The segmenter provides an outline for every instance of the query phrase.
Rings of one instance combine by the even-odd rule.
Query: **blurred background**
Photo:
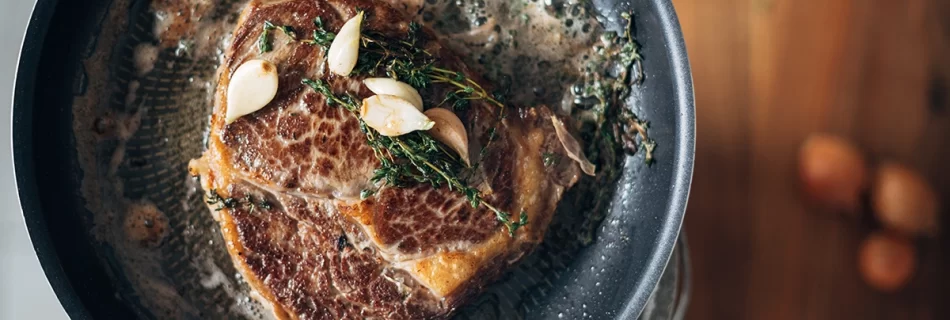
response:
[[[696,164],[685,229],[689,236],[694,274],[692,300],[687,319],[950,319],[950,248],[947,209],[942,209],[943,233],[933,236],[903,235],[916,251],[916,267],[905,284],[886,290],[872,287],[859,270],[859,251],[870,234],[889,228],[872,217],[867,191],[863,191],[853,215],[804,200],[799,173],[799,150],[809,133],[824,132],[843,137],[860,152],[867,164],[869,185],[879,164],[893,160],[919,173],[936,191],[936,199],[950,199],[950,95],[950,0],[673,0],[685,37],[694,78],[698,123]],[[886,256],[876,277],[903,277],[901,264],[888,265]],[[840,157],[818,157],[819,161],[836,162]],[[892,249],[890,258],[907,259]]]
[[[696,91],[698,134],[695,174],[685,228],[690,238],[694,276],[689,319],[950,319],[950,247],[947,211],[938,205],[950,196],[950,95],[950,0],[674,0],[689,51]],[[15,197],[10,154],[9,108],[0,113],[0,291],[0,319],[62,319],[66,317],[49,289],[30,246]],[[19,45],[34,0],[5,0],[0,3],[0,41]],[[9,102],[18,45],[6,45],[0,51],[0,100]],[[879,187],[883,172],[897,166],[896,190]],[[932,210],[936,220],[916,219]],[[812,133],[828,134],[803,143]]]

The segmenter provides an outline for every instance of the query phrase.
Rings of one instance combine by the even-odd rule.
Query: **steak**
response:
[[[253,0],[242,14],[220,68],[207,151],[188,166],[191,173],[199,178],[233,261],[257,296],[280,319],[392,319],[445,318],[538,245],[543,238],[562,193],[577,181],[581,169],[568,159],[552,123],[553,113],[544,106],[503,110],[496,106],[476,101],[457,115],[467,127],[471,149],[481,163],[467,182],[481,191],[484,201],[508,212],[525,212],[529,222],[513,234],[484,206],[473,208],[466,197],[455,190],[423,183],[401,187],[381,186],[371,181],[380,163],[361,129],[356,115],[338,106],[328,105],[323,95],[300,84],[303,78],[323,80],[336,92],[350,92],[361,100],[373,94],[356,78],[339,77],[328,73],[323,48],[291,41],[283,34],[273,33],[273,50],[262,54],[257,46],[264,22],[293,27],[298,35],[310,35],[316,27],[313,21],[319,17],[327,30],[336,31],[360,9],[368,13],[362,30],[392,35],[406,35],[410,20],[387,4],[369,0]],[[275,98],[262,109],[225,125],[226,96],[230,75],[242,62],[259,58],[273,62],[279,70],[279,89]],[[431,30],[424,49],[439,59],[439,64],[488,85],[439,44]],[[426,106],[436,106],[442,99],[438,87],[421,90]],[[361,197],[361,190],[379,188],[371,197]],[[567,161],[546,161],[553,155]]]

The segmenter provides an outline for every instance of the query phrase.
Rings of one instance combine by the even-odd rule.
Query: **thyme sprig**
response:
[[[451,88],[437,107],[449,104],[457,111],[467,109],[472,101],[483,101],[499,108],[495,125],[488,130],[488,140],[481,150],[472,172],[479,166],[496,136],[496,128],[505,115],[505,107],[500,94],[490,94],[480,84],[459,71],[450,70],[436,65],[438,61],[432,54],[424,49],[426,38],[418,23],[410,22],[405,39],[392,38],[376,32],[363,32],[361,36],[361,51],[354,74],[374,75],[383,72],[388,76],[419,88],[426,88],[433,84],[442,84]],[[497,219],[507,227],[511,236],[520,227],[527,224],[527,214],[522,210],[517,221],[512,221],[511,215],[484,201],[478,190],[465,184],[458,174],[464,166],[456,155],[425,133],[415,132],[404,136],[375,138],[372,130],[363,125],[364,131],[383,165],[377,172],[374,181],[384,180],[399,186],[405,179],[429,183],[436,187],[442,184],[465,195],[474,209],[482,205],[494,213]],[[442,155],[449,155],[453,164],[440,162]],[[395,159],[409,160],[407,164],[399,165]],[[390,157],[383,156],[382,150],[386,151]]]
[[[328,105],[333,106],[338,105],[343,107],[347,110],[355,113],[358,112],[360,105],[357,101],[357,98],[351,94],[347,93],[341,96],[335,95],[326,83],[319,79],[313,80],[305,78],[300,81],[301,83],[309,87],[322,94],[326,99]]]
[[[243,206],[247,208],[251,212],[258,208],[265,210],[270,210],[273,206],[265,199],[263,198],[255,200],[252,195],[246,195],[244,198],[240,199],[229,197],[227,198],[220,196],[216,189],[211,189],[206,196],[206,203],[209,205],[217,205],[214,211],[220,211],[224,209],[234,209]]]
[[[463,73],[436,66],[438,59],[423,48],[427,39],[419,24],[411,22],[408,27],[408,31],[405,39],[396,39],[377,32],[363,32],[361,39],[362,46],[354,74],[371,76],[383,73],[392,78],[409,84],[417,88],[426,88],[434,84],[442,84],[449,88],[443,99],[436,107],[450,106],[457,111],[466,110],[473,101],[483,101],[498,108],[497,117],[492,127],[488,129],[488,141],[481,149],[475,162],[473,168],[477,169],[496,137],[496,127],[500,124],[506,113],[502,93],[490,93],[476,81],[468,77]]]
[[[396,137],[383,136],[359,119],[360,127],[381,166],[376,170],[371,180],[375,183],[381,182],[397,187],[404,187],[414,183],[427,183],[437,188],[443,185],[465,196],[472,207],[477,209],[482,206],[491,211],[513,236],[517,229],[527,224],[527,213],[523,210],[514,222],[510,214],[485,201],[482,193],[476,188],[469,186],[463,177],[463,171],[474,172],[497,135],[495,127],[488,130],[488,141],[479,154],[479,160],[473,168],[467,168],[456,153],[424,132],[414,132]],[[451,88],[439,106],[450,104],[458,111],[468,107],[472,101],[484,101],[499,108],[496,125],[504,116],[505,106],[500,95],[488,93],[480,84],[457,71],[436,67],[437,59],[422,46],[426,40],[419,24],[412,22],[404,39],[392,38],[377,32],[362,31],[360,56],[352,75],[375,75],[383,73],[390,77],[407,83],[417,88],[426,88],[433,84],[443,84]],[[302,79],[301,83],[316,91],[325,97],[327,105],[342,107],[357,116],[360,105],[357,98],[349,93],[335,94],[326,82],[319,79]],[[314,21],[315,29],[311,39],[301,40],[305,44],[322,46],[325,50],[332,42],[336,35],[326,30],[321,19],[317,17]],[[364,199],[374,194],[376,190],[363,190],[359,196]],[[265,24],[266,31],[275,27]],[[262,43],[269,41],[262,34]]]
[[[382,72],[390,77],[409,84],[417,88],[427,88],[433,83],[449,85],[451,89],[438,106],[450,105],[457,110],[463,110],[469,106],[471,101],[481,100],[500,108],[500,113],[504,114],[505,106],[499,94],[491,94],[478,83],[461,72],[435,66],[438,60],[429,52],[424,49],[424,45],[427,40],[419,24],[413,22],[408,25],[407,36],[403,39],[394,39],[377,32],[364,32],[361,37],[362,48],[354,74],[376,75]]]
[[[560,163],[560,155],[559,155],[555,153],[546,152],[542,154],[543,165],[546,167],[551,167],[552,165],[556,165]]]
[[[465,76],[460,72],[453,71],[435,67],[431,67],[428,75],[432,83],[443,83],[451,85],[455,87],[454,91],[448,93],[440,106],[450,101],[454,101],[453,108],[457,110],[467,107],[469,101],[478,100],[482,100],[500,108],[500,112],[504,112],[505,107],[503,103],[497,99],[494,95],[489,95],[487,91],[475,81]]]
[[[383,136],[368,126],[361,118],[359,128],[366,136],[367,141],[380,163],[380,167],[376,169],[371,181],[380,182],[396,187],[403,187],[416,183],[426,183],[436,188],[444,186],[465,196],[472,208],[484,207],[494,213],[497,220],[504,224],[512,237],[518,228],[527,224],[527,215],[523,209],[516,221],[512,221],[511,215],[486,201],[478,189],[467,184],[462,175],[465,166],[458,155],[426,133],[418,131],[395,137]],[[303,79],[303,83],[324,96],[329,106],[340,106],[355,114],[359,108],[356,98],[348,93],[341,95],[334,94],[328,84],[321,80]],[[360,197],[368,197],[376,191],[364,190]]]

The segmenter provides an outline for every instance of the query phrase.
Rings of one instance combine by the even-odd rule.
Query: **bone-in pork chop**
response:
[[[468,181],[482,193],[484,201],[510,213],[526,213],[528,223],[512,234],[486,207],[473,208],[466,197],[455,190],[424,184],[394,187],[372,182],[374,170],[381,166],[361,129],[356,115],[336,105],[328,105],[325,96],[301,84],[302,79],[322,79],[335,92],[350,92],[360,99],[373,95],[358,79],[330,75],[322,46],[302,44],[275,33],[272,50],[262,54],[258,43],[265,21],[294,28],[297,35],[310,35],[316,27],[313,21],[319,17],[327,31],[336,31],[359,10],[367,11],[362,30],[394,35],[406,35],[409,20],[386,4],[368,0],[289,0],[281,1],[252,1],[242,14],[220,70],[207,152],[189,165],[192,174],[199,176],[234,263],[266,305],[281,319],[392,319],[445,318],[540,243],[563,191],[575,183],[581,170],[571,160],[545,164],[544,155],[566,155],[552,124],[552,113],[544,107],[501,110],[496,106],[476,101],[458,115],[467,128],[472,159],[481,165]],[[275,98],[262,109],[226,125],[227,94],[230,76],[243,62],[260,58],[275,63],[279,74],[279,90]],[[424,47],[445,67],[460,71],[471,79],[479,79],[432,38]],[[427,108],[443,100],[438,89],[421,90]],[[379,188],[369,197],[360,197],[361,190]]]

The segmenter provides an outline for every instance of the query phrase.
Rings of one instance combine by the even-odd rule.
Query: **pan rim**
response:
[[[662,37],[668,46],[666,51],[669,55],[675,95],[675,107],[678,112],[677,127],[674,135],[678,141],[675,152],[671,196],[667,209],[669,215],[657,240],[657,245],[645,268],[646,272],[641,278],[632,298],[615,319],[636,319],[639,315],[657,287],[678,242],[685,215],[692,180],[694,163],[696,126],[695,121],[695,105],[691,71],[684,38],[673,4],[671,0],[652,0],[658,12],[663,32]]]
[[[11,114],[11,141],[16,194],[27,232],[46,279],[65,312],[72,319],[90,319],[89,312],[79,299],[78,294],[65,274],[49,233],[46,219],[42,212],[42,205],[37,199],[38,188],[34,178],[36,172],[32,161],[22,160],[33,158],[32,133],[32,114],[26,111],[32,109],[38,67],[47,34],[58,0],[37,0],[34,5],[27,29],[22,38],[15,75]]]
[[[38,173],[33,163],[32,111],[37,78],[37,71],[47,34],[58,0],[38,0],[35,4],[26,33],[23,38],[15,74],[11,130],[13,165],[18,200],[33,248],[39,260],[49,285],[67,314],[73,319],[91,319],[90,312],[82,302],[66,274],[52,240],[42,206],[39,200],[37,184],[34,179]],[[670,202],[667,206],[667,217],[651,254],[632,297],[617,314],[617,319],[632,319],[638,316],[656,288],[677,243],[685,214],[693,172],[695,143],[695,106],[691,72],[684,40],[672,2],[668,0],[651,0],[657,9],[663,32],[662,37],[668,46],[666,52],[670,61],[675,97],[673,106],[678,112],[677,127],[675,132],[676,144]]]

